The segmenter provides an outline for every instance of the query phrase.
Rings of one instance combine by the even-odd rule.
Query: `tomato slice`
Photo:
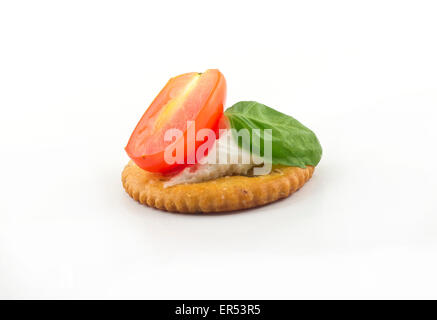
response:
[[[125,149],[129,157],[142,169],[153,172],[167,172],[181,166],[180,164],[170,164],[165,161],[164,156],[165,149],[171,144],[184,143],[184,151],[185,165],[188,156],[192,156],[202,142],[194,142],[194,148],[187,148],[187,121],[195,121],[195,133],[204,128],[216,130],[219,119],[223,113],[223,108],[226,96],[226,82],[224,77],[218,69],[210,69],[203,73],[186,73],[170,79],[143,115],[133,132]],[[175,141],[164,141],[165,132],[170,129],[177,129],[183,131],[183,136]]]

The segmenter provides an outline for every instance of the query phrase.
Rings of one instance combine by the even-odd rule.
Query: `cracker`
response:
[[[134,162],[130,161],[123,170],[122,179],[123,185],[128,194],[134,199],[148,206],[167,211],[184,213],[217,212],[224,212],[250,208],[264,205],[289,196],[303,186],[312,176],[315,167],[309,166],[305,168],[276,166],[269,175],[252,177],[240,176],[228,176],[200,183],[184,184],[164,188],[163,184],[168,178],[160,174],[148,172],[138,167]]]

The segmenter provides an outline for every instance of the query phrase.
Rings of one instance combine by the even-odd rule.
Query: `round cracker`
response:
[[[252,177],[240,176],[228,176],[200,183],[182,184],[164,188],[164,184],[169,178],[163,175],[146,171],[138,167],[134,162],[130,161],[123,170],[122,177],[123,186],[129,195],[134,199],[148,206],[167,211],[184,213],[217,212],[224,212],[250,208],[264,205],[289,196],[303,186],[312,176],[315,167],[309,166],[305,168],[276,166],[269,175]]]

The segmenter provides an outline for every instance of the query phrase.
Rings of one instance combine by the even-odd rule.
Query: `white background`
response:
[[[0,298],[8,298],[370,298],[437,298],[437,204],[436,139],[437,93],[437,6],[431,1],[308,1],[300,3],[267,1],[176,1],[131,2],[95,1],[2,1],[0,5],[0,174]],[[184,72],[220,68],[228,82],[227,107],[240,100],[256,100],[294,116],[316,132],[325,151],[313,178],[291,198],[260,208],[233,214],[201,216],[170,214],[145,207],[130,199],[121,186],[121,172],[128,159],[123,149],[140,116],[169,78]]]

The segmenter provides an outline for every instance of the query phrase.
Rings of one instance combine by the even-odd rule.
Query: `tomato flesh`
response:
[[[194,148],[187,149],[187,121],[194,121],[196,134],[201,129],[206,128],[216,130],[219,119],[223,113],[223,108],[226,96],[226,82],[224,77],[217,69],[211,69],[203,73],[186,73],[170,79],[143,115],[132,134],[125,149],[130,158],[142,169],[153,172],[167,172],[181,166],[180,164],[168,164],[164,158],[164,151],[171,143],[184,143],[185,157],[185,165],[187,157],[192,156],[187,152],[195,152],[202,142],[194,141]],[[183,131],[183,136],[177,141],[164,141],[165,132],[170,129],[177,129]]]

